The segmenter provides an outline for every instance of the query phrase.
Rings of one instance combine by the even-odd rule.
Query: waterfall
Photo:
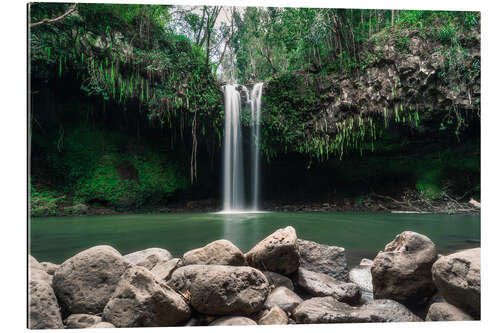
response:
[[[251,92],[251,98],[250,102],[251,108],[251,135],[252,143],[251,147],[252,173],[251,177],[252,185],[252,191],[251,196],[252,200],[251,205],[253,211],[258,211],[259,207],[259,201],[260,167],[260,154],[259,150],[260,144],[260,130],[261,108],[261,100],[263,83],[256,83]]]
[[[260,161],[259,154],[261,109],[262,83],[256,83],[250,94],[246,87],[233,84],[229,84],[224,87],[225,117],[224,145],[223,150],[223,211],[228,213],[241,212],[248,208],[253,211],[257,211],[259,207],[259,165]],[[251,130],[250,151],[250,165],[251,203],[245,203],[244,196],[243,144],[242,142],[241,119],[241,95],[238,88],[244,93],[246,103],[250,105],[251,118],[250,121]]]

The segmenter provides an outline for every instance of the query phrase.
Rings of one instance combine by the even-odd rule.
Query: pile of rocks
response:
[[[358,266],[349,271],[346,262],[345,250],[340,247],[323,245],[310,241],[298,239],[294,228],[286,227],[271,234],[245,254],[228,240],[217,240],[201,248],[189,251],[180,258],[174,258],[166,249],[152,248],[122,256],[117,250],[109,246],[96,246],[79,253],[59,265],[40,263],[29,255],[29,322],[31,328],[143,327],[160,326],[274,325],[316,323],[417,321],[428,320],[465,320],[478,319],[480,314],[480,270],[479,249],[469,250],[438,258],[434,244],[425,236],[410,232],[401,233],[372,261],[364,259]],[[415,312],[423,307],[428,311],[418,317]]]

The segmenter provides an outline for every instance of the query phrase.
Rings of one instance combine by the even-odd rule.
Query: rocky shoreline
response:
[[[270,325],[335,323],[480,320],[480,248],[461,251],[444,256],[438,254],[434,243],[426,236],[408,230],[398,235],[372,260],[364,258],[359,265],[349,270],[346,261],[346,249],[339,247],[320,244],[298,238],[293,227],[289,226],[274,232],[245,254],[228,240],[217,240],[201,248],[188,251],[180,258],[174,258],[167,249],[152,248],[124,255],[108,245],[95,246],[79,253],[59,265],[38,261],[29,255],[29,327],[37,329],[50,328],[76,328],[253,325]]]

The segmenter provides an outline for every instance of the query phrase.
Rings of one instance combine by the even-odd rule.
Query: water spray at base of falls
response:
[[[233,84],[229,84],[224,87],[225,125],[223,148],[223,211],[220,213],[238,213],[257,212],[259,208],[260,158],[259,146],[260,144],[260,131],[261,111],[262,83],[256,83],[250,93],[243,85],[239,87],[245,94],[245,100],[250,106],[251,117],[250,122],[251,130],[250,147],[250,182],[251,186],[250,190],[250,203],[245,202],[243,156],[243,142],[241,126],[241,95],[238,89],[238,85]]]

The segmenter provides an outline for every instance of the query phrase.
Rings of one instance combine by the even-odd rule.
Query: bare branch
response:
[[[34,23],[30,23],[29,27],[32,28],[43,24],[52,23],[62,20],[68,16],[72,13],[77,9],[77,3],[75,3],[63,14],[61,16],[51,19],[45,19],[41,21]]]

